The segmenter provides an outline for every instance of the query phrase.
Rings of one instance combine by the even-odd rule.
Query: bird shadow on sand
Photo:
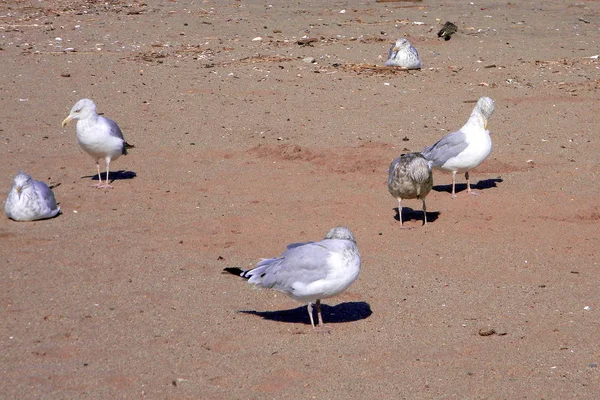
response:
[[[369,303],[363,302],[346,302],[333,306],[329,306],[325,304],[321,304],[321,311],[323,318],[325,324],[332,323],[343,323],[356,321],[368,318],[372,313]],[[260,311],[246,310],[238,311],[241,313],[260,316],[264,319],[281,322],[292,323],[301,323],[311,325],[306,306],[301,306],[296,308],[288,310],[272,311]],[[316,324],[316,313],[313,305],[313,311]]]
[[[477,190],[486,190],[492,188],[497,187],[497,183],[503,182],[503,179],[499,178],[493,178],[491,179],[481,180],[476,184],[472,184],[470,188]],[[433,186],[433,190],[439,192],[443,192],[452,193],[452,184],[448,185],[437,185]],[[465,182],[464,184],[456,184],[455,190],[457,194],[458,193],[466,190],[467,186]]]
[[[419,221],[423,221],[423,210],[415,210],[409,207],[404,206],[402,209],[402,221],[405,222],[413,220]],[[433,222],[437,220],[441,212],[433,212],[427,211],[427,223]],[[397,212],[394,216],[394,219],[399,222],[400,221],[399,216],[399,211],[398,206],[392,209]]]
[[[116,180],[127,180],[135,178],[138,175],[132,171],[118,170],[120,171],[109,171],[109,182],[112,182]],[[98,174],[94,174],[96,175],[91,175],[83,176],[80,178],[91,178],[91,180],[98,181]],[[102,176],[103,182],[106,177],[106,171],[102,171]]]

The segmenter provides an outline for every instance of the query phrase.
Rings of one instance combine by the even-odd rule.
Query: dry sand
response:
[[[3,146],[0,161],[2,193],[7,194],[19,168],[52,185],[63,213],[55,219],[25,224],[0,218],[1,397],[18,399],[199,398],[224,399],[295,398],[341,399],[356,398],[521,398],[534,399],[597,398],[600,388],[600,308],[598,261],[600,208],[598,204],[600,2],[591,0],[374,2],[268,1],[4,1],[0,1],[0,132]],[[320,239],[335,224],[353,229],[364,260],[360,277],[345,293],[324,303],[325,329],[312,330],[304,306],[274,291],[254,290],[241,279],[220,273],[225,266],[251,267],[261,257],[278,255],[289,242]],[[457,200],[449,198],[451,175],[435,172],[435,187],[427,199],[430,225],[421,228],[420,201],[407,201],[404,217],[410,229],[400,229],[393,200],[386,188],[387,166],[400,153],[419,150],[465,123],[476,99],[485,95],[497,101],[489,126],[494,146],[491,157],[471,174],[482,195],[468,196],[461,176]],[[118,122],[133,149],[111,165],[114,190],[96,190],[95,162],[77,146],[74,125],[59,126],[74,103],[85,96],[93,99],[102,113]],[[425,67],[421,71],[395,72],[365,66],[384,64],[387,50],[398,37],[407,37],[419,51]],[[460,30],[447,42],[435,35],[445,21],[455,22]],[[297,41],[305,36],[316,40],[302,46]]]

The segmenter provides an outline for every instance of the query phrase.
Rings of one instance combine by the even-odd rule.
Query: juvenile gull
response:
[[[432,165],[419,153],[403,154],[392,162],[389,168],[388,189],[391,195],[398,200],[398,209],[400,222],[402,226],[402,199],[422,199],[424,220],[423,225],[427,224],[426,206],[425,199],[432,188],[433,184]]]
[[[21,171],[14,177],[14,183],[5,204],[5,212],[8,218],[18,221],[30,221],[51,218],[59,214],[60,208],[57,204],[52,190],[43,182],[34,180],[28,175]]]
[[[422,153],[425,158],[433,163],[433,167],[446,171],[452,172],[452,198],[456,197],[455,191],[456,173],[465,173],[467,185],[467,192],[471,194],[479,194],[471,190],[469,178],[469,171],[482,163],[490,154],[492,147],[492,143],[487,127],[488,121],[494,110],[494,101],[488,97],[480,97],[467,122],[460,130],[450,133],[434,144],[424,149]]]
[[[343,227],[337,227],[330,230],[320,242],[297,243],[289,245],[284,253],[277,258],[263,259],[258,263],[254,269],[244,271],[238,268],[225,268],[225,271],[248,279],[250,283],[260,287],[274,289],[283,293],[297,301],[308,304],[307,308],[312,326],[315,327],[311,306],[315,302],[319,325],[324,325],[321,313],[320,300],[331,297],[341,293],[355,281],[360,271],[361,259],[355,239],[350,229]]]
[[[115,160],[122,155],[126,155],[128,148],[135,147],[126,142],[120,129],[116,122],[97,114],[95,103],[89,99],[80,99],[72,108],[68,116],[63,120],[62,125],[64,127],[73,119],[78,119],[76,129],[78,142],[81,148],[96,160],[99,183],[91,186],[99,188],[112,188],[108,181],[109,177],[109,168],[111,160]],[[106,181],[102,183],[99,161],[103,157],[106,163]]]
[[[417,51],[406,38],[399,38],[396,42],[390,49],[386,66],[397,66],[404,67],[408,69],[421,69],[422,64]]]

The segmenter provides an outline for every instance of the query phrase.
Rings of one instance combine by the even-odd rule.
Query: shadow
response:
[[[409,207],[404,206],[402,209],[402,213],[403,221],[406,222],[412,220],[423,221],[423,214],[422,210],[415,210]],[[438,218],[441,212],[433,211],[435,212],[427,211],[427,219],[428,223],[435,222]],[[394,218],[398,222],[400,221],[399,214],[399,209],[400,208],[396,207],[392,209],[396,211]]]
[[[476,184],[472,184],[470,188],[477,190],[486,190],[492,188],[497,187],[496,183],[500,183],[504,180],[500,178],[493,178],[491,179],[481,180]],[[450,184],[448,185],[437,185],[433,186],[432,190],[439,192],[446,192],[451,194],[452,190],[452,185]],[[463,191],[465,191],[467,187],[466,183],[457,183],[455,187],[456,193]]]
[[[372,313],[369,303],[363,302],[345,302],[335,306],[331,306],[321,303],[321,310],[323,319],[325,324],[334,323],[341,323],[357,321],[368,318]],[[306,306],[301,306],[293,309],[277,311],[258,311],[246,310],[238,311],[241,313],[260,316],[264,319],[281,322],[292,323],[302,323],[310,325],[310,321]],[[317,318],[315,308],[313,304],[314,319],[316,324]]]
[[[118,170],[120,171],[109,171],[109,182],[112,182],[116,180],[126,180],[135,178],[138,175],[132,171]],[[93,175],[83,176],[80,178],[90,178],[93,180],[98,181],[98,173]],[[106,171],[101,171],[103,181],[106,177]]]

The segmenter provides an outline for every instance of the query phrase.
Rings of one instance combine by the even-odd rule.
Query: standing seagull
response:
[[[423,225],[427,225],[427,220],[425,198],[432,188],[433,184],[432,165],[419,153],[403,154],[392,162],[389,168],[388,187],[390,194],[398,200],[398,212],[401,225],[403,224],[401,199],[422,199],[424,219]]]
[[[126,155],[128,148],[135,147],[126,142],[120,129],[116,122],[97,114],[95,103],[89,99],[81,99],[74,105],[69,114],[62,122],[63,128],[73,119],[78,119],[76,127],[78,142],[81,148],[96,160],[99,180],[99,183],[91,186],[99,188],[112,188],[108,181],[109,177],[109,168],[111,160],[115,160],[122,155]],[[106,181],[102,183],[99,161],[103,157],[106,163]]]
[[[460,130],[450,133],[434,144],[424,149],[422,153],[425,158],[433,163],[433,167],[446,171],[452,172],[452,198],[456,197],[455,190],[456,172],[465,173],[468,194],[479,194],[471,190],[469,178],[469,171],[482,163],[490,154],[492,147],[492,143],[487,127],[488,121],[494,110],[494,101],[488,97],[480,97],[467,122]]]
[[[406,38],[399,38],[396,42],[390,49],[386,66],[397,66],[404,67],[408,69],[421,69],[422,64],[417,51]]]
[[[52,190],[43,182],[34,180],[28,175],[21,171],[14,177],[14,183],[6,201],[5,210],[7,217],[16,221],[30,221],[51,218],[59,214],[60,208],[57,204]]]
[[[249,283],[260,287],[274,289],[283,293],[299,302],[308,303],[307,308],[312,326],[315,327],[311,305],[315,302],[319,325],[324,325],[321,313],[320,300],[334,296],[342,292],[356,280],[360,271],[361,259],[353,233],[347,227],[337,227],[330,230],[320,242],[297,243],[289,245],[286,250],[280,257],[261,260],[254,269],[244,271],[238,268],[224,268],[228,272],[249,279]]]

